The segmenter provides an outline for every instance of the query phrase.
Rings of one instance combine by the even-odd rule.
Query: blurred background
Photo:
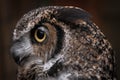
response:
[[[108,39],[111,43],[113,47],[116,52],[117,71],[118,80],[120,80],[120,75],[119,77],[120,71],[120,34],[120,0],[0,0],[0,80],[16,80],[16,71],[17,67],[13,60],[12,59],[9,54],[10,52],[11,41],[12,33],[17,21],[18,21],[23,14],[31,10],[42,6],[55,5],[67,5],[77,6],[82,8],[88,11],[93,17],[92,17],[93,19],[92,20],[101,28],[102,32],[106,35]]]

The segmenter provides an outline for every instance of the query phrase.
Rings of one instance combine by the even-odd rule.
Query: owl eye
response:
[[[36,29],[34,35],[35,40],[40,43],[44,41],[45,41],[45,40],[47,36],[46,31],[44,27],[40,27]]]

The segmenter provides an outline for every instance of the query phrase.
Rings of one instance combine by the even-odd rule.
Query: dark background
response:
[[[0,80],[16,80],[16,69],[17,69],[16,65],[10,56],[9,57],[11,42],[12,42],[11,39],[12,33],[17,21],[18,21],[23,14],[35,8],[37,8],[41,6],[54,5],[68,5],[77,6],[82,8],[86,10],[93,16],[93,20],[101,29],[111,43],[113,47],[116,52],[117,70],[118,80],[120,80],[119,73],[120,75],[120,57],[119,59],[120,55],[120,25],[119,27],[120,21],[120,0],[116,1],[118,0],[0,0]]]

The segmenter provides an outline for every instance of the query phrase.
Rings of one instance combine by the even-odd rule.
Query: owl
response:
[[[14,30],[13,35],[13,44],[11,48],[11,55],[17,64],[18,66],[17,76],[17,80],[116,80],[115,77],[114,62],[115,64],[114,54],[113,50],[110,44],[103,33],[101,31],[96,24],[92,22],[90,14],[84,10],[80,8],[71,6],[46,6],[48,7],[43,7],[36,9],[33,10],[24,15],[18,22]]]

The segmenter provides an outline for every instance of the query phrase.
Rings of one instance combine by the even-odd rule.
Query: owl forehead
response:
[[[28,32],[33,28],[34,28],[35,25],[39,23],[37,22],[39,22],[44,18],[49,18],[50,14],[51,12],[52,14],[52,10],[46,9],[47,10],[37,9],[32,11],[31,11],[24,15],[18,22],[15,29],[14,28],[13,36],[13,40],[16,39],[14,40],[18,39],[24,34]]]
[[[78,19],[82,19],[86,20],[88,19],[85,19],[89,17],[87,13],[83,10],[77,7],[69,6],[47,6],[49,7],[44,7],[33,10],[24,15],[18,22],[15,29],[14,28],[13,36],[13,40],[19,39],[24,34],[28,32],[33,28],[35,28],[33,27],[44,19],[46,19],[50,21],[51,17],[51,15],[54,15],[54,19],[60,20],[60,21],[73,23],[74,21]]]

